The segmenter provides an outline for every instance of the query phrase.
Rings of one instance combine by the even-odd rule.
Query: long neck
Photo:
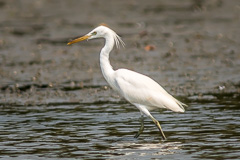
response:
[[[102,49],[100,53],[100,64],[102,72],[103,75],[107,82],[111,85],[112,79],[112,75],[114,71],[112,68],[112,67],[109,61],[109,55],[112,49],[113,49],[114,43],[114,38],[111,36],[109,35],[105,37],[105,45]]]

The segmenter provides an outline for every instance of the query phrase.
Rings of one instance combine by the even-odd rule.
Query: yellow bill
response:
[[[83,36],[79,38],[73,40],[67,43],[67,45],[70,45],[87,39],[91,36],[87,35],[84,35],[86,36]]]

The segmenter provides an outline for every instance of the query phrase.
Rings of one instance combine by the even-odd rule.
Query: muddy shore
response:
[[[154,0],[128,1],[79,1],[75,0],[65,1],[61,0],[45,1],[31,1],[27,0],[19,1],[7,0],[9,1],[0,0],[0,104],[5,105],[35,105],[61,103],[69,103],[118,102],[123,100],[109,88],[101,73],[99,66],[99,53],[104,40],[95,40],[84,42],[71,46],[66,45],[69,39],[85,34],[101,23],[106,23],[121,36],[127,47],[119,50],[115,49],[111,54],[111,63],[115,69],[124,67],[148,75],[154,79],[175,96],[181,97],[187,101],[192,98],[217,98],[213,95],[222,95],[239,96],[240,90],[240,6],[240,2],[235,0],[222,1],[218,0],[200,1],[196,0],[172,1],[158,1]],[[149,45],[153,46],[153,50],[147,51],[145,47]]]

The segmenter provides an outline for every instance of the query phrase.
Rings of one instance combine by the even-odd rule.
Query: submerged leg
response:
[[[144,129],[144,117],[145,116],[141,115],[140,120],[141,124],[140,128],[138,132],[134,137],[134,138],[138,138],[143,131]]]
[[[166,136],[164,134],[160,124],[158,120],[157,120],[152,116],[150,116],[150,117],[155,124],[158,128],[163,139],[164,140],[166,140]]]
[[[137,108],[141,111],[141,115],[143,113],[147,116],[149,116],[158,128],[163,139],[165,140],[166,138],[163,132],[159,122],[151,115],[146,106],[137,104],[135,104]],[[140,132],[139,136],[141,134],[140,130],[142,129],[140,128],[139,132]],[[135,136],[136,137],[138,134]]]

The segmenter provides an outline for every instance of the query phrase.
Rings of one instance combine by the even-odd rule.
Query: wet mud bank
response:
[[[60,102],[69,103],[84,103],[102,101],[118,102],[123,100],[110,90],[99,70],[99,52],[103,44],[103,40],[96,40],[75,45],[70,47],[65,45],[69,39],[86,33],[102,22],[106,23],[120,35],[127,45],[125,49],[114,50],[111,55],[111,62],[115,69],[124,67],[147,75],[153,78],[174,95],[184,99],[203,98],[209,95],[216,97],[228,95],[239,96],[240,88],[240,48],[239,25],[240,9],[238,1],[228,1],[214,0],[201,2],[197,0],[193,1],[187,0],[180,3],[176,1],[137,1],[110,2],[108,7],[97,1],[53,1],[49,2],[45,1],[38,2],[24,1],[0,1],[0,34],[0,98],[1,104],[14,104],[25,105],[44,104]]]

